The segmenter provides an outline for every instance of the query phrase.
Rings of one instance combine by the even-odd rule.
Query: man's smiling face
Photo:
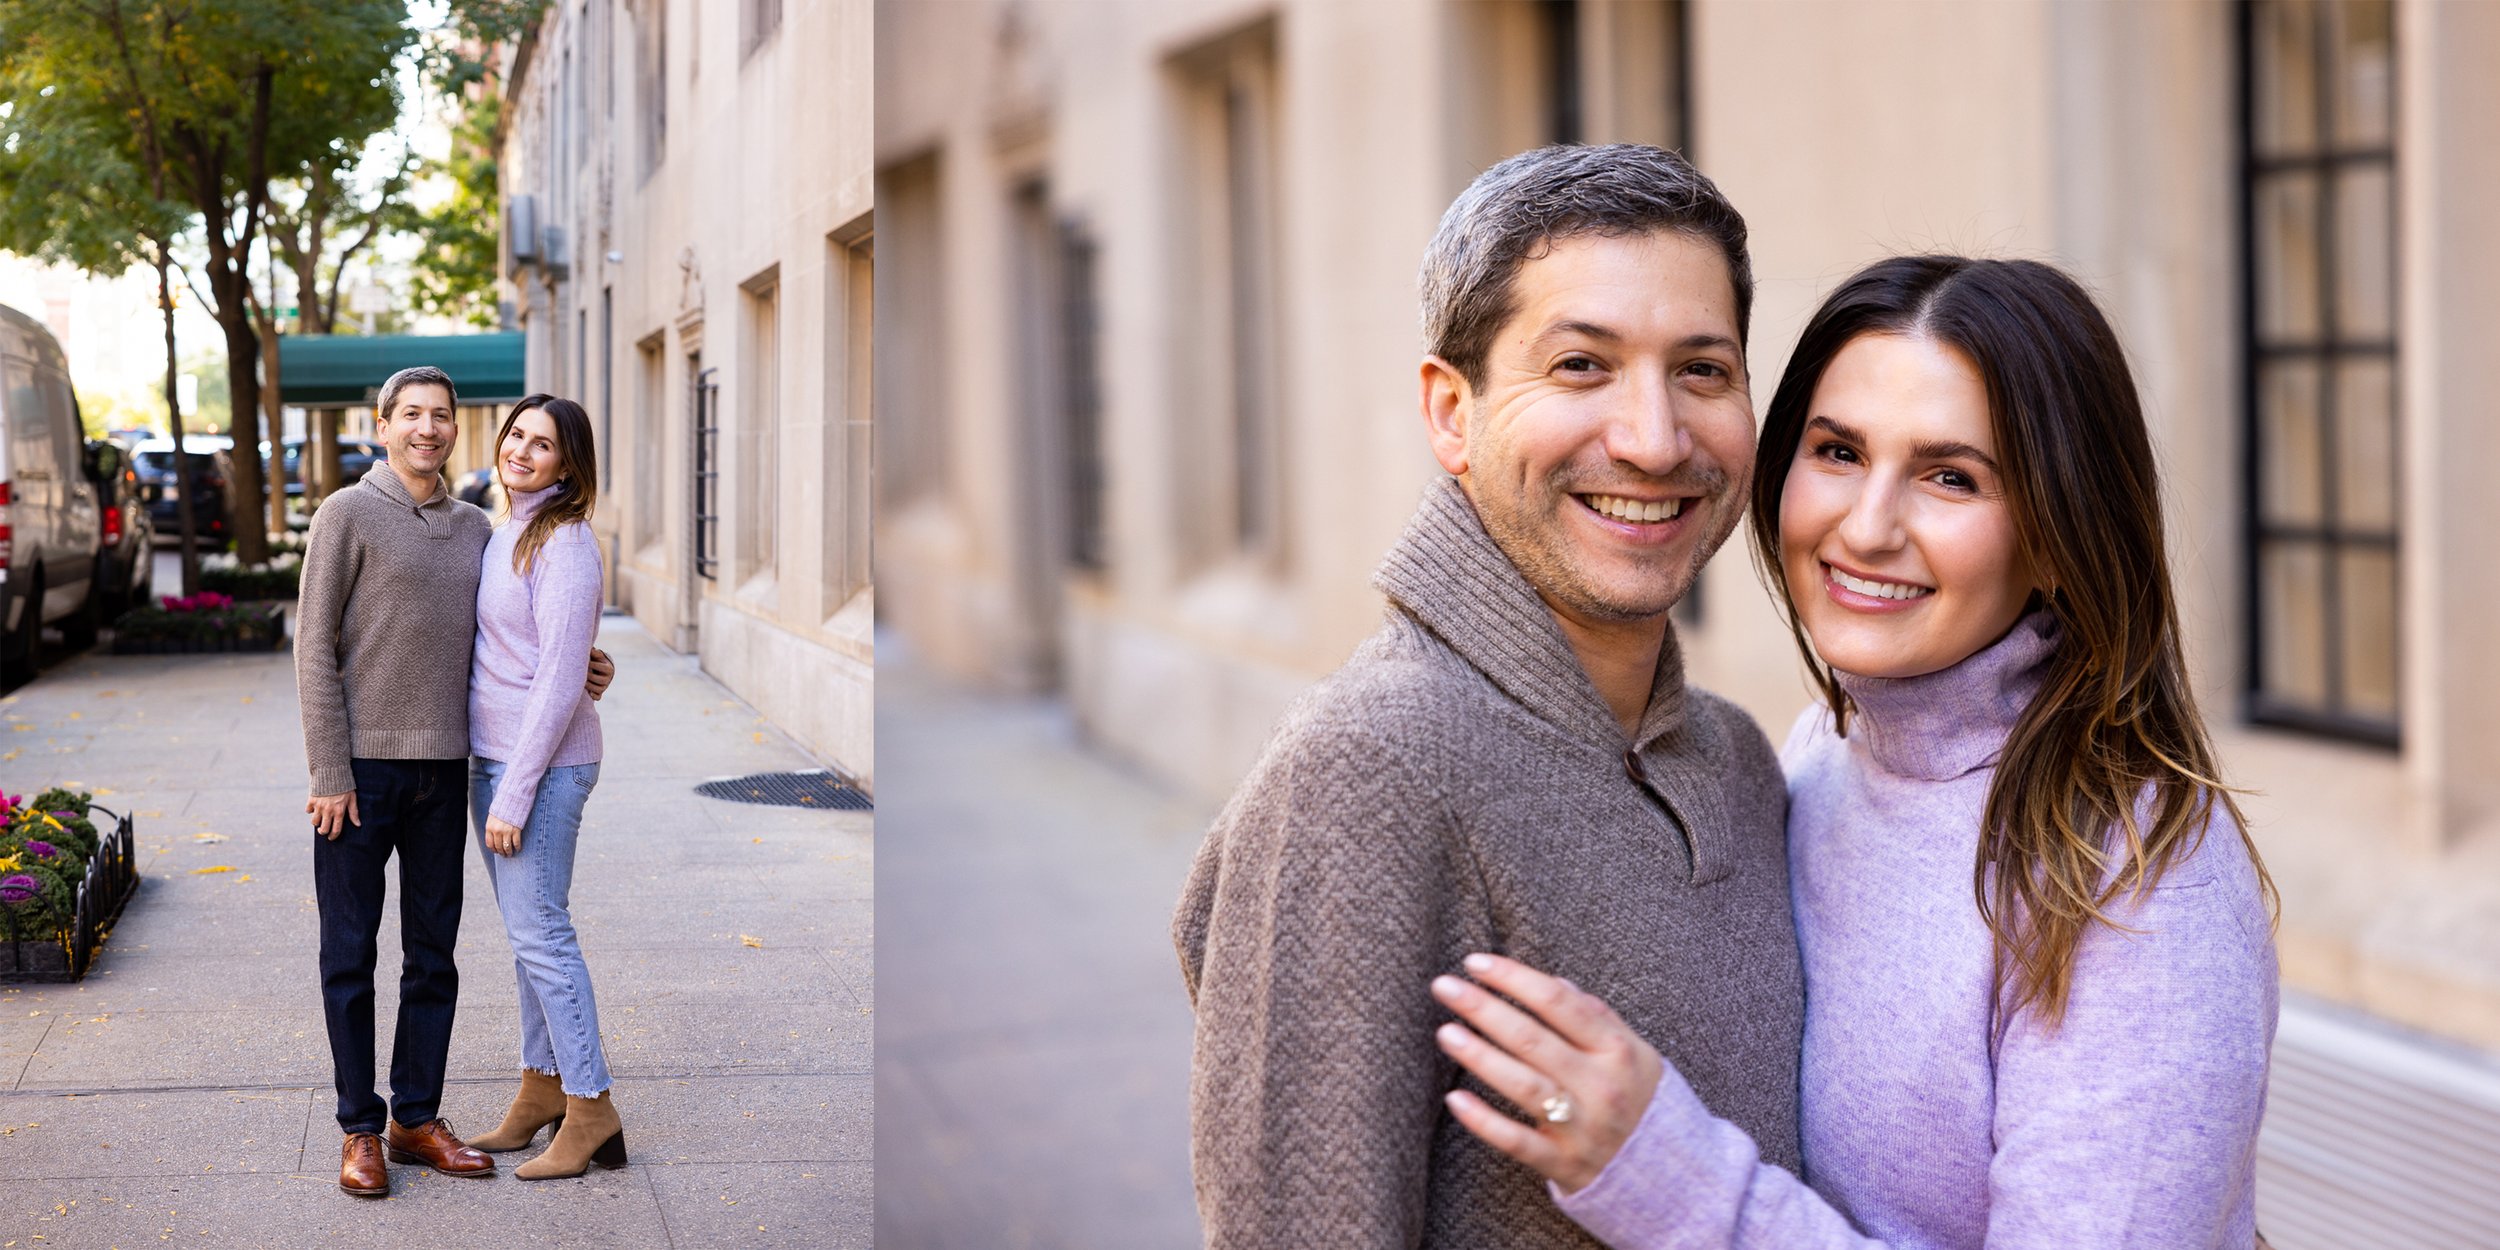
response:
[[[1553,609],[1588,625],[1657,618],[1679,601],[1743,514],[1754,452],[1754,422],[1731,278],[1717,244],[1675,231],[1625,236],[1583,235],[1566,238],[1521,264],[1512,282],[1513,313],[1489,346],[1480,388],[1436,358],[1424,366],[1425,403],[1437,459],[1463,483],[1490,536]]]
[[[419,480],[434,476],[448,460],[459,434],[451,394],[442,386],[423,383],[404,386],[394,398],[391,411],[383,414],[379,432],[390,462],[401,472]]]

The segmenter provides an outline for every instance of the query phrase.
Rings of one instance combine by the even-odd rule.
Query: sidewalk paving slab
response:
[[[1187,1105],[1192,1018],[1169,937],[1169,916],[1211,811],[1164,791],[1086,749],[1063,710],[1045,700],[980,696],[913,668],[880,640],[878,719],[884,827],[896,835],[879,884],[888,996],[879,1023],[877,1243],[881,1250],[1168,1250],[1201,1244],[1189,1173]]]
[[[587,814],[573,895],[633,1163],[580,1178],[532,1183],[508,1175],[539,1147],[499,1156],[504,1174],[475,1181],[393,1164],[391,1199],[358,1200],[335,1189],[339,1141],[316,969],[318,927],[291,656],[68,657],[0,701],[0,785],[13,793],[76,781],[114,811],[134,811],[142,885],[83,984],[0,984],[0,1242],[32,1247],[364,1245],[411,1238],[466,1246],[753,1247],[870,1245],[873,1125],[873,820],[870,814],[769,808],[702,798],[693,787],[716,777],[824,766],[627,618],[605,618],[601,640],[621,669],[601,709],[607,756]],[[463,1133],[493,1127],[518,1080],[517,1007],[510,952],[483,867],[471,852],[457,957],[463,980],[443,1109]],[[386,901],[376,980],[377,1071],[386,1083],[399,956],[395,902]]]

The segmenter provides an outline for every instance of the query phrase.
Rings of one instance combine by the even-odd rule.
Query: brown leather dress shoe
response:
[[[392,1162],[424,1165],[443,1175],[466,1177],[491,1175],[496,1169],[495,1161],[489,1156],[464,1144],[453,1132],[445,1119],[439,1117],[419,1127],[411,1129],[392,1120],[387,1127],[387,1154]]]
[[[389,1182],[381,1137],[370,1133],[354,1133],[345,1136],[339,1186],[344,1192],[361,1197],[383,1197],[389,1194]]]

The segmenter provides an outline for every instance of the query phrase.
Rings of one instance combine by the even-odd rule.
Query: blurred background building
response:
[[[509,319],[526,334],[529,388],[581,399],[598,422],[602,503],[595,523],[608,549],[613,601],[824,757],[871,784],[872,595],[869,572],[871,217],[871,10],[867,0],[565,0],[505,50],[499,76],[502,263]]]
[[[886,257],[879,296],[882,623],[927,667],[981,688],[1059,699],[1091,747],[1211,802],[1242,776],[1285,704],[1375,628],[1381,606],[1366,578],[1435,473],[1417,413],[1415,267],[1443,208],[1479,169],[1540,142],[1637,140],[1683,147],[1749,216],[1759,288],[1751,360],[1760,405],[1817,298],[1869,259],[1942,249],[2054,260],[2095,289],[2130,349],[2167,478],[2172,547],[2198,689],[2284,899],[2279,939],[2287,998],[2261,1170],[2261,1223],[2279,1247],[2494,1244],[2500,1230],[2500,877],[2500,593],[2458,561],[2500,518],[2477,463],[2500,389],[2500,82],[2500,7],[2412,0],[1759,4],[1717,0],[1203,0],[1067,3],[880,4],[875,165]],[[1808,700],[1791,644],[1740,549],[1713,566],[1678,623],[1693,678],[1750,708],[1776,740]]]

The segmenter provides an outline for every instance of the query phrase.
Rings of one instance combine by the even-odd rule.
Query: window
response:
[[[737,388],[739,411],[733,437],[736,481],[737,568],[739,581],[774,573],[777,562],[779,435],[778,267],[744,283],[745,323],[742,366]]]
[[[641,379],[634,414],[634,432],[632,458],[634,485],[631,506],[634,546],[639,552],[653,547],[661,541],[664,515],[663,485],[666,444],[662,430],[665,408],[671,397],[666,385],[662,335],[655,333],[637,344]]]
[[[636,100],[639,112],[640,177],[647,179],[660,166],[665,153],[667,110],[667,51],[666,30],[667,8],[665,0],[644,0],[636,21]]]
[[[1481,170],[1510,155],[1546,143],[1640,142],[1684,151],[1689,138],[1684,5],[1677,0],[1484,0],[1460,7],[1456,49],[1463,69],[1446,111],[1457,123],[1452,193]]]
[[[1282,562],[1284,499],[1277,387],[1281,375],[1276,330],[1277,290],[1275,245],[1277,82],[1274,23],[1266,21],[1183,55],[1177,62],[1181,81],[1185,263],[1178,267],[1185,356],[1179,379],[1188,396],[1175,410],[1208,413],[1209,423],[1183,442],[1184,471],[1196,480],[1180,521],[1202,560],[1241,554],[1270,564]]]
[[[2241,7],[2244,99],[2243,181],[2245,416],[2247,687],[2252,720],[2393,745],[2399,733],[2398,463],[2393,6],[2385,0],[2258,0]]]
[[[874,339],[876,444],[881,450],[881,478],[876,485],[888,511],[943,488],[947,470],[945,381],[949,372],[942,295],[945,283],[938,157],[931,153],[881,169],[875,190],[876,216],[886,263],[878,267],[879,289],[874,293],[879,320]]]
[[[826,424],[823,435],[824,479],[831,491],[823,502],[825,613],[829,617],[871,580],[870,551],[873,469],[871,417],[874,271],[869,221],[866,216],[828,238]]]
[[[750,56],[778,30],[781,20],[782,0],[741,0],[741,58]]]
[[[1095,276],[1097,247],[1089,233],[1075,222],[1062,222],[1058,228],[1061,361],[1059,375],[1064,396],[1065,446],[1069,514],[1066,558],[1073,567],[1098,571],[1108,568],[1109,554],[1105,523],[1105,470],[1102,443],[1102,387],[1098,364],[1100,316]]]

